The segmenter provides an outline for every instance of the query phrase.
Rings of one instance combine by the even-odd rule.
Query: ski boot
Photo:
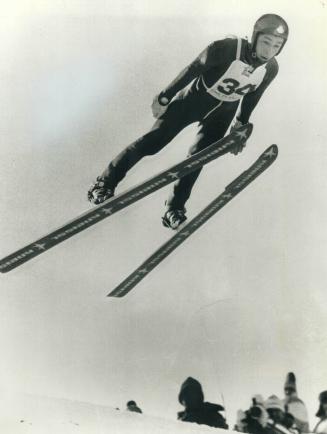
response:
[[[102,203],[106,200],[114,196],[114,189],[109,188],[105,183],[104,179],[100,177],[97,177],[96,183],[92,185],[88,191],[87,196],[89,201],[94,204],[97,205]]]
[[[187,209],[183,208],[185,209],[177,209],[167,210],[162,218],[162,224],[166,227],[170,228],[174,230],[178,229],[178,228],[182,223],[186,221],[187,218],[185,214]]]

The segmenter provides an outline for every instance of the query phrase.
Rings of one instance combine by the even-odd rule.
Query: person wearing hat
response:
[[[265,401],[264,406],[267,411],[270,418],[274,423],[283,425],[284,422],[285,410],[282,400],[277,397],[276,395],[272,395]]]
[[[127,405],[127,407],[126,409],[131,412],[142,413],[142,410],[139,408],[134,400],[129,400],[131,401],[128,401],[126,405]]]
[[[310,431],[309,428],[308,413],[305,405],[303,401],[299,398],[297,393],[296,378],[294,372],[289,372],[286,377],[284,388],[285,398],[283,402],[287,412],[293,415],[295,424],[298,430],[302,433],[307,433]]]
[[[289,413],[285,409],[283,401],[276,396],[277,395],[273,395],[265,401],[264,406],[269,416],[266,429],[266,434],[300,434],[296,427],[294,423],[294,417]]]
[[[327,390],[322,392],[321,392],[319,396],[319,407],[318,411],[315,415],[320,419],[319,421],[314,429],[314,433],[321,434],[327,434]]]
[[[204,394],[200,382],[189,376],[183,383],[178,397],[179,401],[185,408],[185,410],[178,413],[178,420],[186,422],[190,422],[207,425],[212,427],[228,429],[225,418],[219,413],[225,409],[220,405],[208,402],[204,402]]]
[[[269,416],[264,406],[264,398],[260,395],[256,395],[252,397],[252,404],[250,408],[246,411],[240,410],[237,413],[237,421],[234,429],[239,432],[249,433],[254,434],[271,434],[269,430],[265,429],[267,428]]]

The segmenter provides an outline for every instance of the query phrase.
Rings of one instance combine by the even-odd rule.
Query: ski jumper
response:
[[[108,187],[114,189],[132,167],[145,156],[154,155],[162,149],[185,127],[195,122],[199,122],[199,129],[194,143],[189,150],[189,156],[205,148],[225,135],[236,113],[241,99],[239,119],[243,124],[247,123],[252,112],[265,90],[278,73],[278,63],[274,57],[264,64],[260,63],[252,55],[251,46],[246,39],[228,38],[212,42],[190,65],[185,68],[165,90],[161,92],[160,97],[166,97],[170,102],[164,114],[156,120],[151,130],[123,150],[109,165],[101,176]],[[167,202],[168,209],[183,209],[191,193],[193,186],[201,171],[200,169],[180,179],[175,184]]]

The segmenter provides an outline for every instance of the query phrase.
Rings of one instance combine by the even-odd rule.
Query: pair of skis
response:
[[[201,167],[232,150],[237,146],[246,142],[252,132],[252,124],[246,124],[203,150],[132,188],[106,201],[102,204],[85,212],[62,226],[34,242],[20,249],[0,260],[0,271],[4,273],[14,269],[58,244],[132,204],[144,197]],[[278,153],[276,145],[272,146],[245,172],[226,188],[225,192],[214,201],[185,226],[183,230],[179,232],[160,248],[119,286],[111,292],[108,296],[122,297],[128,292],[157,265],[192,233],[228,202],[274,161]],[[245,185],[241,179],[246,179]]]
[[[253,181],[264,171],[270,166],[277,157],[278,153],[278,146],[272,145],[260,156],[250,168],[245,171],[226,187],[224,192],[216,198],[206,207],[200,212],[187,224],[171,238],[158,249],[132,273],[112,291],[107,295],[111,297],[123,297],[132,289],[148,274],[165,258],[171,253],[207,221]]]

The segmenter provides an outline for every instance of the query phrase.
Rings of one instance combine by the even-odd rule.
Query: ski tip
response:
[[[277,144],[276,144],[275,144],[271,145],[271,146],[278,155],[279,149]]]
[[[268,147],[265,151],[263,155],[266,157],[273,159],[276,159],[278,155],[279,151],[279,149],[277,145],[276,144],[272,144],[272,145]]]

